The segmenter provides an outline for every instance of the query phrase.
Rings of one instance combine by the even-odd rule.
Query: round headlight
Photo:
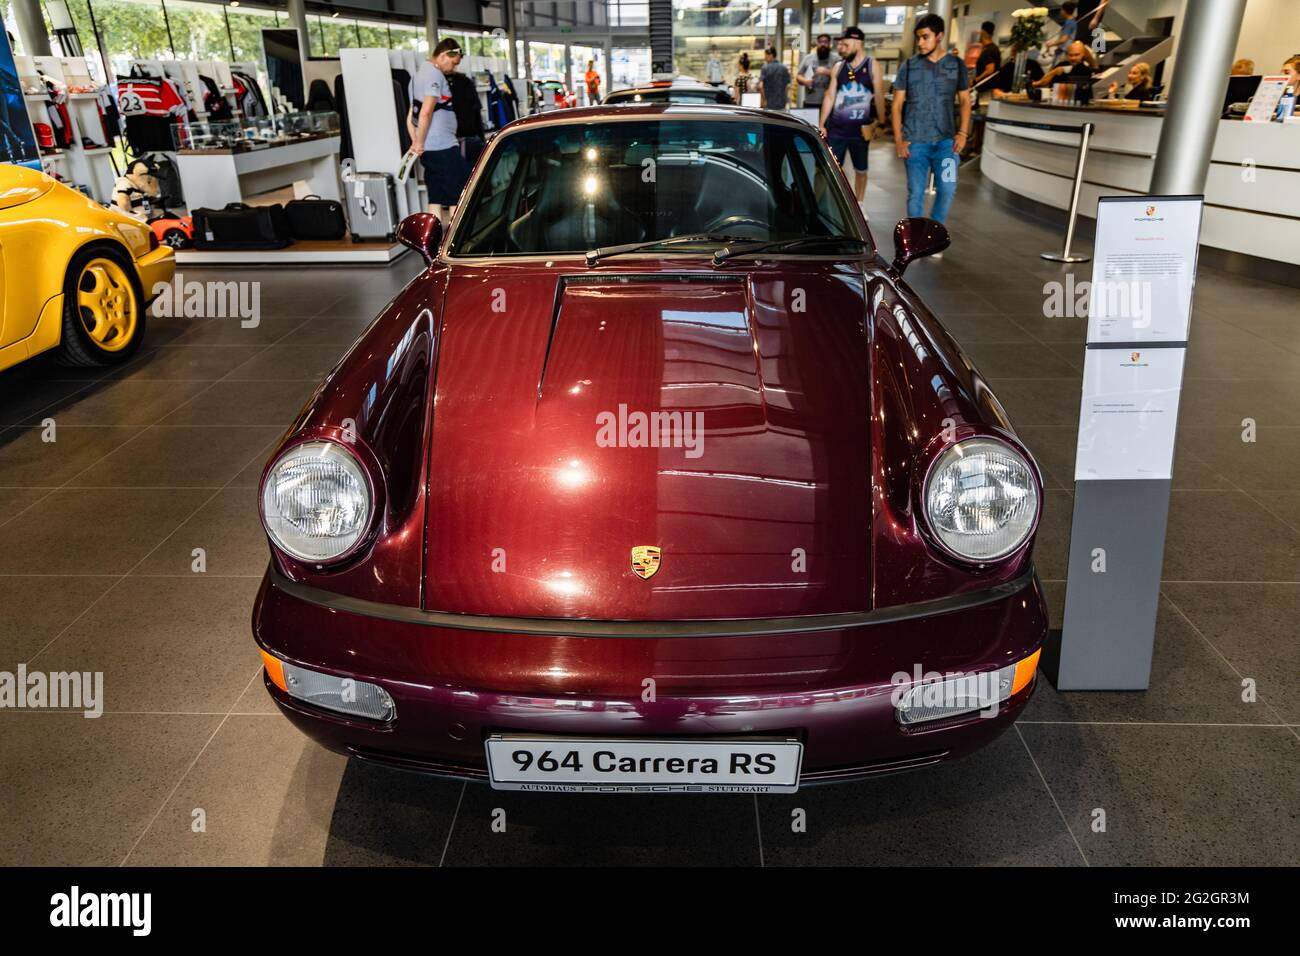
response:
[[[262,490],[262,510],[266,531],[276,546],[291,556],[307,562],[323,562],[339,557],[351,549],[367,530],[372,507],[370,486],[362,469],[352,454],[341,445],[333,442],[307,442],[291,448],[280,457],[265,477]]]
[[[924,491],[927,523],[942,546],[958,557],[973,561],[988,561],[1007,556],[1019,548],[1032,532],[1038,515],[1039,497],[1033,469],[1023,456],[1003,442],[988,438],[972,438],[958,442],[945,450],[931,468]]]

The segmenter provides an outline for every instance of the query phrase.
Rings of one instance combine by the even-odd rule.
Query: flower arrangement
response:
[[[1044,40],[1044,27],[1048,13],[1047,7],[1030,7],[1017,10],[1012,13],[1014,20],[1011,31],[1011,42],[1016,49],[1025,51],[1040,46]]]

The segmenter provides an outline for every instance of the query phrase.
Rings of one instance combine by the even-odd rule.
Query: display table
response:
[[[1300,265],[1300,125],[1220,120],[1206,185],[1202,245],[1289,265]],[[1094,125],[1079,206],[1080,214],[1094,217],[1099,195],[1142,195],[1148,191],[1163,118],[1163,110],[1060,106],[994,100],[987,113],[990,119],[1078,127],[1088,121]],[[980,163],[983,176],[1011,192],[1062,210],[1069,206],[1079,138],[1076,133],[988,123]]]
[[[317,195],[325,199],[340,200],[338,152],[341,140],[336,134],[304,138],[255,150],[182,150],[177,152],[177,165],[188,208],[220,208],[231,202],[242,202],[245,197],[293,185],[296,196]]]

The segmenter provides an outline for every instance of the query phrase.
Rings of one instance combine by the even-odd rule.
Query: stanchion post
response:
[[[1063,249],[1061,253],[1047,252],[1041,253],[1041,257],[1047,260],[1065,263],[1080,263],[1090,261],[1091,255],[1074,255],[1071,250],[1090,138],[1095,127],[1093,123],[1085,122],[1080,129],[1080,141],[1069,209],[1067,225]]]

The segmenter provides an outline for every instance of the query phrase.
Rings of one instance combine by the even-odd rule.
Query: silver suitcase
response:
[[[397,225],[397,207],[394,180],[390,174],[382,173],[357,172],[345,185],[350,233],[354,242],[366,239],[394,239]]]

